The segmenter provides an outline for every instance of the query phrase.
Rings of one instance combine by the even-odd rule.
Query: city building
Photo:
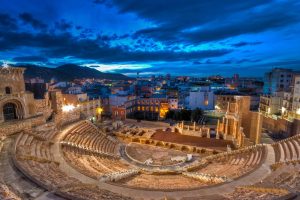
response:
[[[277,92],[284,91],[288,91],[292,88],[290,88],[293,78],[294,71],[290,69],[279,68],[275,68],[270,72],[265,73],[264,78],[264,84],[263,93],[266,94],[270,94],[272,95]]]
[[[298,74],[294,76],[292,86],[292,94],[289,99],[293,100],[292,101],[291,104],[291,109],[293,117],[300,119],[300,74]]]
[[[178,105],[178,100],[174,98],[169,98],[168,99],[166,95],[158,94],[153,94],[152,96],[148,97],[139,97],[135,99],[127,101],[125,104],[127,117],[132,118],[156,120],[164,119],[167,112],[171,109],[177,109]]]
[[[264,114],[265,115],[280,115],[281,111],[282,103],[282,98],[281,96],[269,95],[263,95],[261,96],[260,97],[260,103],[259,108],[260,112]]]

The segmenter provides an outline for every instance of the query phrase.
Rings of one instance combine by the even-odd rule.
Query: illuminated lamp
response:
[[[69,112],[73,110],[74,110],[75,106],[71,104],[67,105],[63,105],[62,107],[62,111],[65,112]]]

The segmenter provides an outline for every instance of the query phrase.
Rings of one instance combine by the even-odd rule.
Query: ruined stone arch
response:
[[[7,99],[4,101],[0,102],[0,113],[4,121],[8,121],[13,120],[22,119],[26,117],[26,111],[23,102],[17,99],[11,98],[12,99]]]
[[[160,141],[159,140],[156,144],[156,146],[164,146],[164,143]]]
[[[182,146],[181,149],[181,151],[189,151],[189,148],[186,146]]]
[[[140,139],[138,138],[132,138],[132,142],[140,142]]]

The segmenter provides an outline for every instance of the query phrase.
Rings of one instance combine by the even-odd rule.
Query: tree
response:
[[[194,121],[198,122],[203,116],[203,110],[199,108],[197,108],[193,110],[191,114],[191,120]]]
[[[166,119],[174,119],[175,117],[175,111],[173,110],[169,110],[166,114]]]

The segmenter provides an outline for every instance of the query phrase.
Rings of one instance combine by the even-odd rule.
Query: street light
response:
[[[74,110],[75,106],[71,104],[67,104],[69,105],[63,105],[62,107],[62,111],[65,112],[69,112],[73,110]]]
[[[103,111],[103,108],[99,107],[96,109],[97,116],[99,117],[99,120],[101,120],[101,115]]]
[[[269,106],[267,109],[267,114],[269,115],[271,112],[271,108]]]
[[[283,107],[281,109],[283,115],[285,113],[286,109],[287,108]]]
[[[300,115],[300,109],[299,107],[296,111],[296,114],[299,115]]]

